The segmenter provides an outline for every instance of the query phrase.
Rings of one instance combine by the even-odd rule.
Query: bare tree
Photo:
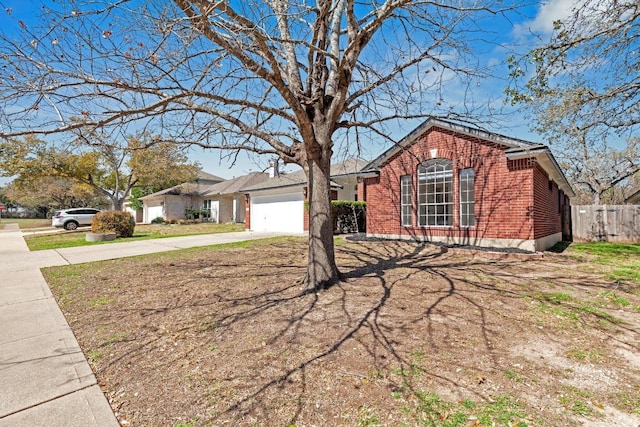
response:
[[[599,135],[593,135],[593,132],[575,129],[568,130],[562,135],[557,135],[553,143],[557,146],[556,155],[566,173],[569,180],[576,189],[577,198],[574,203],[581,204],[623,204],[625,184],[640,172],[640,140],[633,138],[626,141],[626,146],[620,149],[615,148],[609,145],[605,136]],[[560,142],[558,138],[564,138]]]
[[[640,5],[633,1],[585,0],[576,2],[572,13],[567,19],[555,22],[555,29],[549,41],[534,49],[523,57],[511,57],[512,76],[517,78],[508,91],[515,101],[534,101],[540,103],[543,110],[564,104],[564,121],[584,129],[603,127],[627,131],[640,123],[640,54]],[[528,71],[534,71],[530,77]],[[524,80],[525,86],[520,84]]]
[[[507,92],[512,101],[529,107],[535,117],[531,127],[543,136],[562,160],[573,183],[589,195],[592,203],[598,203],[627,182],[640,171],[640,147],[637,136],[640,123],[640,37],[640,4],[635,1],[584,0],[576,3],[568,19],[555,22],[551,39],[523,56],[509,58],[513,81]]]
[[[435,116],[472,120],[473,108],[466,101],[472,94],[471,85],[485,76],[473,55],[482,45],[482,19],[495,17],[502,10],[501,1],[467,0],[442,1],[394,0],[359,2],[352,0],[319,0],[315,1],[253,0],[238,2],[204,0],[152,2],[120,0],[116,2],[68,2],[58,10],[46,10],[48,22],[43,28],[22,27],[22,39],[3,36],[0,58],[4,72],[0,88],[2,95],[1,136],[57,133],[85,129],[133,126],[155,132],[158,128],[166,138],[179,143],[273,155],[302,167],[308,176],[310,207],[309,253],[306,283],[309,290],[335,281],[340,275],[334,259],[330,198],[330,165],[336,142],[355,140],[358,146],[371,135],[386,138],[386,122]],[[70,123],[69,116],[82,118]]]

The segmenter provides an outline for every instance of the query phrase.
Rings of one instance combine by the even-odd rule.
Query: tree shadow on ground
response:
[[[340,307],[339,324],[343,325],[336,337],[320,349],[266,381],[229,407],[227,411],[246,416],[256,411],[256,406],[270,389],[281,389],[296,376],[303,379],[298,385],[297,407],[288,422],[294,423],[303,411],[306,400],[304,394],[309,388],[304,379],[308,368],[335,354],[349,343],[355,342],[364,347],[370,370],[384,372],[395,366],[408,373],[417,362],[413,359],[421,350],[407,350],[399,336],[415,333],[424,333],[424,346],[430,352],[438,352],[441,345],[439,326],[449,317],[448,299],[456,299],[456,305],[462,304],[475,313],[473,328],[478,331],[479,345],[489,356],[493,364],[497,363],[492,338],[495,331],[487,323],[484,304],[479,296],[498,292],[504,297],[520,298],[521,295],[487,282],[484,270],[487,266],[500,264],[504,269],[513,264],[521,265],[523,261],[496,261],[484,258],[459,260],[455,257],[447,257],[445,248],[403,243],[387,243],[383,245],[349,246],[339,247],[340,257],[350,259],[350,264],[341,266],[344,280],[318,293],[307,294],[303,292],[284,299],[270,294],[265,302],[263,294],[254,295],[250,308],[241,312],[240,316],[253,315],[273,309],[293,298],[303,299],[305,303],[298,311],[292,312],[288,320],[270,340],[268,344],[288,342],[294,344],[308,322],[316,321],[324,307],[318,303],[322,300],[329,301],[333,307]],[[389,380],[387,385],[390,390],[406,389],[417,393],[410,378],[400,374],[399,379]],[[424,372],[423,376],[454,388],[461,386],[454,378],[434,372]],[[396,287],[410,287],[416,283],[415,291],[409,298],[402,296],[400,301],[391,305]],[[394,319],[392,326],[385,318],[392,309],[407,315],[404,319]],[[352,300],[352,294],[367,294],[366,302]],[[240,320],[237,314],[224,316],[223,323]],[[420,309],[405,310],[408,303],[417,305]],[[366,284],[362,287],[357,283],[365,280]],[[425,283],[425,275],[432,283]],[[326,327],[332,327],[332,323],[326,323]],[[482,400],[487,397],[477,394]]]
[[[255,419],[274,426],[311,421],[328,423],[337,412],[351,410],[397,393],[418,396],[423,389],[455,390],[479,400],[491,399],[483,382],[511,367],[507,345],[521,345],[540,325],[528,315],[550,301],[555,289],[573,288],[590,294],[606,290],[610,283],[572,277],[566,270],[544,260],[503,259],[482,255],[452,255],[440,247],[403,242],[381,242],[337,245],[337,256],[344,280],[323,291],[307,293],[294,282],[304,273],[304,254],[297,245],[272,245],[263,252],[253,250],[254,259],[247,261],[246,252],[227,252],[220,260],[205,253],[166,262],[158,260],[145,268],[159,273],[139,285],[115,290],[122,302],[100,312],[86,324],[125,329],[121,337],[102,339],[101,350],[114,352],[98,364],[98,376],[125,375],[122,371],[145,365],[149,371],[146,386],[157,394],[159,380],[190,391],[177,403],[159,398],[154,410],[169,417],[186,407],[196,408],[202,419],[243,424]],[[594,311],[588,321],[607,321],[606,315]],[[312,402],[333,402],[333,408],[314,407]],[[570,309],[576,301],[559,301],[561,309]],[[562,346],[561,338],[548,333],[548,338]],[[363,391],[363,381],[376,386]]]

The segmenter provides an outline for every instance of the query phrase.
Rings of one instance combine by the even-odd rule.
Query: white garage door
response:
[[[147,217],[145,220],[146,223],[150,223],[153,220],[158,217],[163,217],[163,206],[161,205],[157,205],[153,206],[148,206],[147,209]]]
[[[302,194],[283,194],[279,195],[262,196],[252,195],[250,212],[251,218],[251,229],[254,231],[270,231],[300,233],[304,232],[304,202]]]

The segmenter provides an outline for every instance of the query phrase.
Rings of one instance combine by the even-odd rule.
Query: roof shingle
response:
[[[245,187],[258,184],[269,179],[268,173],[254,172],[249,174],[215,184],[209,187],[204,191],[203,196],[209,196],[231,194],[240,193],[240,190]]]
[[[254,185],[248,185],[240,190],[244,192],[249,191],[265,190],[269,189],[296,186],[302,186],[307,184],[307,179],[303,170],[299,170],[292,173],[282,174]],[[345,161],[331,165],[331,178],[348,175],[357,174],[369,162],[359,159],[347,159]]]

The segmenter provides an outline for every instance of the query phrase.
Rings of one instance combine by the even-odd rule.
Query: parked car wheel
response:
[[[65,222],[64,228],[67,230],[76,230],[78,227],[78,223],[74,221],[70,221],[66,223]]]

